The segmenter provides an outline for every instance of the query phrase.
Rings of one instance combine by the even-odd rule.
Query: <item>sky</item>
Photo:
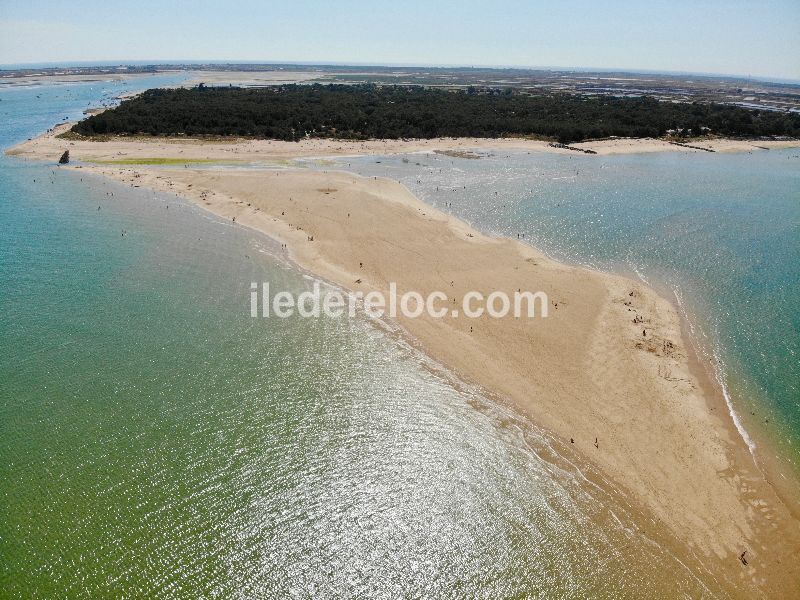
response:
[[[800,0],[627,0],[507,1],[331,0],[242,1],[238,2],[125,0],[0,1],[0,64],[89,61],[114,64],[129,61],[172,61],[191,60],[432,65],[560,67],[711,73],[800,80]]]

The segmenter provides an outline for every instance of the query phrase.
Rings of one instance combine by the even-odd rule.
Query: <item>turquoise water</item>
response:
[[[485,155],[482,159],[462,159],[433,154],[370,158],[347,158],[338,163],[368,175],[381,175],[400,180],[418,196],[484,230],[516,238],[517,234],[554,257],[600,269],[621,271],[651,282],[681,305],[690,318],[701,347],[728,392],[749,438],[755,429],[766,433],[780,445],[782,457],[800,469],[800,148],[746,153],[661,153],[608,157],[517,152]]]
[[[277,246],[260,235],[211,216],[184,201],[69,171],[1,156],[0,161],[0,551],[0,597],[399,597],[643,597],[712,594],[696,577],[697,565],[684,565],[632,524],[629,507],[594,484],[600,478],[523,420],[459,383],[379,326],[365,319],[252,319],[249,315],[249,282],[267,280],[277,289],[308,290],[311,280],[285,262]],[[120,85],[0,90],[3,148],[118,93]]]

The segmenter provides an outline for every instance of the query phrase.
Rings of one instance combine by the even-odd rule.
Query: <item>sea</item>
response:
[[[611,493],[602,477],[521,416],[448,373],[382,324],[370,319],[255,319],[250,316],[250,283],[259,280],[297,292],[311,288],[314,279],[286,261],[279,245],[261,234],[211,215],[189,202],[56,166],[1,155],[0,171],[0,598],[163,597],[480,597],[714,597],[720,590],[701,565],[676,557],[621,494]],[[342,168],[399,179],[423,198],[489,232],[524,237],[556,257],[597,268],[621,269],[665,286],[692,317],[702,345],[710,351],[743,429],[770,418],[768,430],[796,459],[800,414],[798,403],[800,166],[796,151],[764,151],[747,155],[654,155],[607,158],[516,153],[465,159],[433,154],[339,160]],[[4,149],[136,89],[180,84],[183,75],[167,74],[130,80],[0,89],[0,146]]]

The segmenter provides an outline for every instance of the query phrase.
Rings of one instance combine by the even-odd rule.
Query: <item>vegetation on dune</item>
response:
[[[686,136],[708,133],[727,136],[800,136],[800,114],[760,111],[719,104],[662,102],[648,97],[624,98],[559,94],[533,95],[521,90],[475,89],[453,91],[420,87],[360,85],[289,85],[269,88],[201,87],[190,89],[153,89],[76,124],[72,131],[85,136],[138,135],[238,136],[296,141],[307,137],[346,139],[533,136],[544,136],[565,143],[612,136],[657,137],[673,132]]]
[[[97,164],[139,165],[183,165],[213,163],[217,164],[224,162],[234,164],[241,161],[219,161],[211,159],[186,159],[182,158],[146,157],[141,158],[112,159],[104,160],[94,160],[88,161]]]

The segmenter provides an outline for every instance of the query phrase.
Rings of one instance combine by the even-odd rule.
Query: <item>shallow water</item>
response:
[[[490,233],[522,238],[557,258],[605,270],[614,270],[640,277],[670,294],[686,313],[708,361],[730,395],[751,444],[749,430],[767,434],[779,445],[782,457],[800,471],[800,201],[800,148],[746,153],[660,153],[609,157],[536,153],[485,153],[481,159],[467,159],[435,154],[340,159],[335,166],[397,179],[426,201]]]
[[[261,235],[216,218],[175,198],[4,156],[0,158],[0,315],[0,595],[6,597],[395,596],[564,597],[700,596],[704,588],[693,573],[632,525],[627,507],[584,479],[583,467],[559,458],[547,436],[449,377],[375,323],[359,319],[252,319],[249,315],[249,282],[266,280],[286,290],[308,289],[312,281],[286,263],[277,246]],[[118,90],[110,84],[108,93],[88,85],[0,92],[3,148]]]

